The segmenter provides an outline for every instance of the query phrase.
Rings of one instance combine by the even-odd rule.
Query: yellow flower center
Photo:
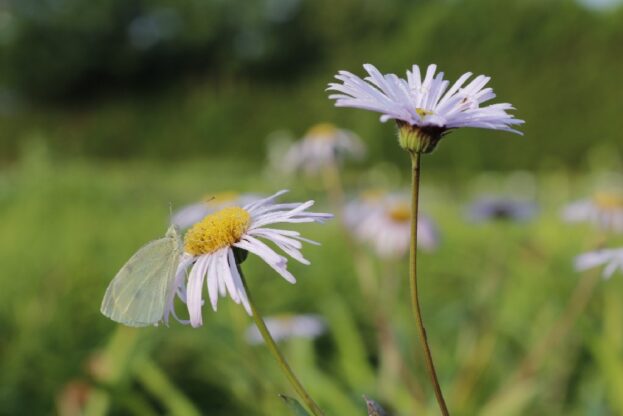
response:
[[[619,210],[623,209],[623,195],[614,193],[601,192],[596,194],[595,194],[593,198],[594,202],[598,208],[606,211],[611,210]]]
[[[233,192],[223,192],[219,193],[206,195],[203,199],[204,203],[210,206],[214,206],[234,202],[241,196],[237,193]]]
[[[416,108],[416,113],[422,118],[423,118],[429,115],[432,115],[435,114],[431,111],[421,108]]]
[[[389,209],[388,214],[389,218],[393,221],[398,223],[409,222],[411,214],[409,205],[405,203],[401,203],[393,206]]]
[[[195,256],[212,253],[224,247],[230,246],[239,241],[248,228],[251,220],[250,214],[245,210],[239,207],[228,207],[209,215],[189,229],[185,236],[184,247],[186,252]]]
[[[306,134],[306,137],[317,139],[330,139],[336,134],[338,130],[336,126],[330,123],[319,123],[310,128]]]

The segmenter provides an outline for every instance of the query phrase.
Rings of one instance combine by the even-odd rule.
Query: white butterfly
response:
[[[104,296],[101,307],[102,314],[115,321],[133,327],[141,327],[156,324],[163,319],[167,298],[172,286],[183,249],[182,239],[176,226],[172,225],[164,237],[150,242],[138,250],[119,271],[109,285]]]

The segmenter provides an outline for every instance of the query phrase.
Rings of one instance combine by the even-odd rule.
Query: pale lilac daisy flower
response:
[[[347,71],[339,71],[335,78],[341,83],[330,83],[328,90],[337,92],[328,98],[336,100],[336,106],[364,109],[381,113],[380,121],[396,120],[399,127],[399,139],[401,146],[409,151],[427,153],[432,151],[441,137],[452,129],[470,127],[509,131],[514,133],[523,134],[513,127],[525,123],[507,112],[514,109],[511,104],[501,103],[483,106],[487,102],[496,97],[492,89],[486,86],[491,77],[480,75],[466,83],[473,73],[464,73],[451,87],[449,81],[445,80],[443,71],[436,74],[437,65],[429,65],[423,78],[418,65],[413,65],[412,70],[407,72],[407,80],[400,78],[394,74],[383,74],[370,64],[365,64],[364,68],[369,76],[363,79]]]
[[[207,216],[201,221],[197,223],[186,233],[184,241],[184,251],[177,270],[174,286],[177,294],[187,306],[190,317],[189,323],[194,327],[202,326],[203,289],[205,281],[211,306],[216,311],[219,296],[224,297],[228,295],[237,303],[241,303],[251,316],[251,310],[241,277],[238,271],[235,250],[255,254],[263,260],[289,283],[295,283],[296,279],[287,269],[288,259],[281,255],[264,243],[261,239],[270,241],[289,256],[303,264],[311,264],[301,254],[302,242],[319,244],[304,238],[296,231],[267,227],[272,224],[285,223],[321,223],[333,217],[331,214],[308,212],[314,201],[309,201],[302,203],[274,203],[275,199],[288,191],[280,191],[273,196],[250,203],[243,207],[228,207]],[[165,323],[171,313],[177,318],[173,309],[174,293],[170,297],[165,314]]]
[[[603,277],[607,279],[611,277],[617,270],[623,271],[623,248],[616,249],[603,249],[582,254],[576,257],[574,261],[575,269],[578,271],[582,271],[605,265],[603,272]]]
[[[291,145],[285,154],[282,164],[283,168],[286,172],[291,172],[300,170],[310,174],[314,174],[319,172],[328,166],[332,166],[338,164],[347,156],[355,159],[361,159],[365,154],[365,148],[362,141],[354,132],[344,129],[340,129],[329,123],[322,123],[314,126],[309,130],[301,140]]]
[[[387,194],[375,192],[363,193],[359,198],[348,203],[345,209],[346,226],[353,232],[356,239],[363,243],[370,244],[378,255],[383,258],[398,258],[404,256],[409,251],[410,243],[410,201],[407,195],[395,193]],[[437,228],[431,219],[421,213],[418,217],[418,247],[427,251],[433,251],[439,246],[439,234]]]
[[[537,207],[533,202],[503,197],[483,197],[473,202],[468,208],[467,217],[472,221],[479,222],[495,220],[527,221],[534,217],[537,211]]]
[[[564,209],[562,215],[563,219],[568,222],[588,222],[606,231],[623,232],[623,194],[610,192],[601,192],[595,194],[592,198],[580,200],[567,205]]]
[[[262,196],[254,194],[241,194],[234,192],[221,192],[218,193],[206,195],[201,201],[187,205],[174,212],[171,219],[171,223],[177,226],[181,229],[185,229],[193,225],[201,220],[207,215],[227,207],[236,206],[242,206],[262,198]]]
[[[314,339],[324,334],[327,329],[327,325],[324,319],[318,315],[310,314],[305,314],[301,315],[287,315],[267,317],[264,321],[270,333],[275,341],[280,341],[292,338],[299,338]],[[263,338],[259,331],[255,325],[251,325],[246,331],[245,336],[248,342],[253,345],[263,344]]]

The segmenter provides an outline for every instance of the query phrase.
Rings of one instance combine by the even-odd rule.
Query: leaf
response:
[[[377,403],[373,400],[369,399],[368,397],[364,395],[363,397],[366,402],[368,414],[368,416],[387,416],[387,414],[383,408]]]
[[[309,414],[297,400],[293,398],[283,395],[280,394],[279,396],[286,404],[290,409],[292,413],[292,415],[297,416],[310,416]]]

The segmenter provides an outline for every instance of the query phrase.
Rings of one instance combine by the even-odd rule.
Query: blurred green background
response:
[[[238,306],[224,301],[218,313],[205,312],[205,326],[197,330],[174,323],[170,327],[127,331],[100,315],[99,306],[109,280],[136,249],[166,231],[170,203],[177,208],[210,193],[228,190],[268,194],[288,186],[292,191],[287,200],[317,199],[319,210],[332,210],[319,180],[277,176],[266,168],[266,146],[275,131],[288,131],[297,138],[318,121],[328,121],[357,132],[369,148],[367,160],[342,172],[348,193],[368,184],[395,189],[408,185],[408,159],[396,144],[394,125],[379,123],[376,113],[334,108],[324,89],[339,69],[362,75],[362,63],[374,63],[381,71],[401,74],[413,64],[437,63],[451,81],[467,71],[490,75],[499,102],[512,102],[517,117],[526,120],[524,137],[484,130],[461,130],[444,139],[434,154],[424,159],[424,211],[439,224],[443,241],[437,253],[422,256],[420,267],[425,321],[449,405],[455,415],[623,415],[623,310],[621,278],[602,283],[573,328],[547,356],[535,375],[501,391],[525,356],[563,312],[580,276],[571,269],[573,256],[595,246],[599,234],[588,227],[563,225],[558,214],[565,202],[589,194],[608,172],[609,183],[622,169],[620,114],[623,65],[623,7],[603,1],[471,0],[438,1],[376,0],[188,0],[168,1],[0,0],[0,385],[0,415],[80,414],[86,401],[92,414],[152,414],[287,415],[276,394],[292,394],[265,348],[246,345],[242,333],[250,321]],[[291,288],[259,261],[244,263],[256,300],[267,313],[319,313],[327,318],[330,332],[315,341],[294,340],[283,344],[287,355],[307,387],[330,415],[366,414],[361,394],[369,394],[397,415],[437,414],[425,374],[406,296],[406,262],[388,265],[373,259],[373,272],[387,278],[388,268],[402,283],[390,320],[413,384],[379,378],[379,350],[374,308],[359,291],[351,252],[336,220],[326,226],[300,228],[323,246],[305,248],[313,266],[291,265],[300,283]],[[540,206],[538,220],[523,224],[468,224],[462,207],[482,193],[517,193],[507,176],[517,170],[534,172],[529,193],[517,196],[536,199]]]

